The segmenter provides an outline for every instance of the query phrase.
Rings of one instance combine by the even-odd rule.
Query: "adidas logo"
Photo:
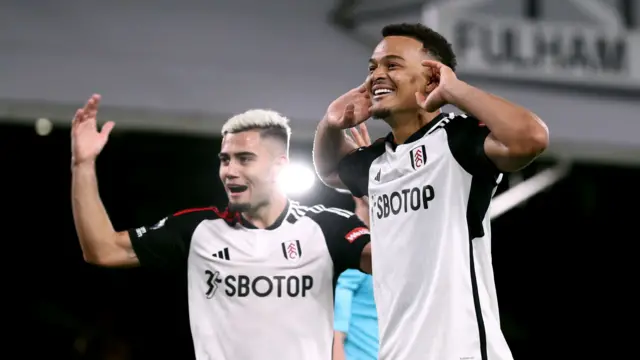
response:
[[[215,258],[219,258],[225,260],[230,260],[230,258],[228,248],[224,248],[223,250],[216,252],[218,253],[214,253],[211,255]]]
[[[381,177],[381,170],[379,170],[377,174],[374,179],[374,180],[379,182]]]

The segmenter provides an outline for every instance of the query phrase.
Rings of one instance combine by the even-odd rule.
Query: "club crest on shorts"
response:
[[[290,260],[296,260],[300,258],[302,254],[301,248],[299,240],[293,240],[291,241],[287,241],[282,243],[282,249],[285,259]]]
[[[426,147],[425,145],[421,145],[414,148],[410,151],[411,165],[414,170],[421,168],[424,164],[425,166],[427,158],[426,153]]]

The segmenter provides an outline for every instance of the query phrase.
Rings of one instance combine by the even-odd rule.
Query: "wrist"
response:
[[[72,162],[71,167],[72,171],[76,172],[77,171],[85,171],[89,170],[91,171],[95,170],[95,159],[77,161],[76,159],[72,158]]]
[[[459,100],[465,98],[471,87],[468,83],[460,80],[456,80],[450,86],[446,87],[443,95],[446,102],[453,105],[458,105]]]
[[[334,122],[329,120],[329,116],[325,115],[321,121],[320,126],[329,131],[337,132],[343,130],[339,125]]]

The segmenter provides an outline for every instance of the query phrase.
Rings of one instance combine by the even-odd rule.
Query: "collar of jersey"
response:
[[[264,229],[267,230],[273,230],[278,228],[283,222],[285,220],[289,210],[290,204],[289,200],[287,200],[287,203],[284,210],[283,211],[276,220],[273,224],[266,228]],[[250,229],[258,229],[256,226],[247,220],[241,215],[240,216],[240,222],[243,227]]]
[[[416,141],[420,139],[446,115],[442,112],[438,115],[428,123],[413,134],[403,143],[408,144]],[[395,139],[392,132],[389,132],[385,139],[386,142],[390,144],[394,151],[398,145],[395,141]]]

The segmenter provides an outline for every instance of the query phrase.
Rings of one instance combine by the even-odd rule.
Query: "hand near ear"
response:
[[[422,65],[426,67],[427,75],[427,87],[424,93],[416,92],[416,100],[422,108],[429,112],[433,112],[449,103],[450,95],[449,91],[459,80],[451,68],[439,62],[431,60],[423,60]]]
[[[367,120],[370,116],[369,108],[371,107],[371,100],[367,92],[364,83],[344,94],[330,104],[327,110],[326,117],[330,126],[341,129],[346,129],[351,128]]]

